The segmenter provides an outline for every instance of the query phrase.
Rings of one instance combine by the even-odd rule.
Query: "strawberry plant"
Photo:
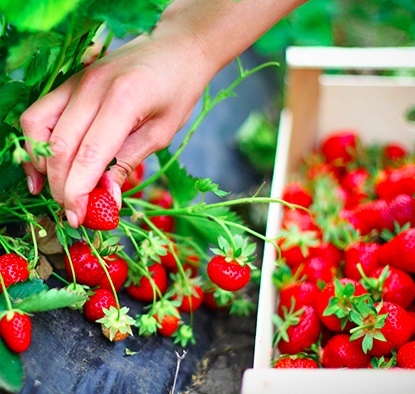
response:
[[[90,193],[84,224],[75,229],[70,226],[63,208],[53,199],[47,183],[39,195],[30,195],[22,167],[29,159],[24,144],[31,144],[36,158],[46,158],[54,155],[49,145],[23,136],[19,117],[32,103],[60,85],[74,74],[105,55],[113,38],[151,32],[169,0],[155,0],[144,2],[125,0],[121,2],[86,0],[24,2],[19,0],[0,3],[0,245],[0,361],[0,389],[19,391],[24,383],[24,366],[18,354],[30,346],[30,316],[34,313],[69,307],[73,313],[83,313],[86,324],[98,324],[109,341],[120,341],[131,335],[156,335],[171,336],[174,342],[184,347],[196,342],[193,330],[194,315],[206,299],[222,313],[247,314],[254,309],[247,290],[251,280],[254,263],[255,239],[275,243],[245,225],[232,208],[236,205],[282,203],[292,208],[296,205],[277,199],[255,196],[232,198],[211,180],[194,177],[179,163],[180,156],[200,124],[211,110],[223,100],[233,95],[236,87],[253,73],[276,64],[271,61],[246,71],[239,61],[239,75],[233,83],[213,97],[206,88],[202,103],[202,108],[177,151],[172,152],[169,147],[155,153],[159,166],[153,173],[146,175],[143,162],[136,168],[123,185],[122,207],[120,211],[111,195],[103,188],[97,187]],[[123,287],[144,309],[143,313],[131,317],[129,309],[120,304],[118,293]],[[47,256],[61,255],[65,267],[61,273]],[[52,274],[63,286],[50,288],[48,279]],[[206,194],[215,194],[217,202],[206,203]],[[97,56],[89,56],[90,47],[99,48]]]
[[[275,253],[277,268],[274,273],[273,282],[280,292],[275,317],[275,365],[286,364],[286,368],[297,368],[292,359],[315,358],[320,368],[413,368],[413,340],[415,333],[415,321],[413,317],[415,291],[414,284],[414,202],[413,183],[414,153],[394,143],[365,145],[355,130],[339,130],[328,135],[314,151],[304,158],[298,172],[288,179],[283,194],[293,201],[294,191],[302,197],[296,201],[301,207],[294,210],[307,213],[307,222],[302,214],[286,214],[290,211],[285,207],[277,244],[281,249]],[[302,338],[291,337],[286,333],[306,333],[302,319],[306,311],[314,311],[321,326],[320,334],[301,348]],[[308,198],[304,201],[304,191],[308,191]]]

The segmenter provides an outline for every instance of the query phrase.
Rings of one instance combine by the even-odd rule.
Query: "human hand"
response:
[[[121,202],[120,187],[129,173],[150,154],[167,146],[177,132],[187,121],[197,101],[212,75],[208,72],[203,54],[200,47],[193,37],[185,32],[174,34],[165,34],[139,37],[116,50],[69,79],[56,89],[40,99],[22,114],[21,123],[24,134],[37,141],[49,141],[54,154],[51,158],[35,160],[31,144],[27,144],[26,148],[32,160],[24,165],[30,191],[34,194],[41,192],[47,175],[53,198],[65,208],[68,221],[72,227],[78,227],[84,220],[88,196],[98,182],[112,194],[120,206]],[[104,171],[115,156],[118,162],[108,171]]]

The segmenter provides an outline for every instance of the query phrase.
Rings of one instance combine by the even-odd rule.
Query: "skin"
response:
[[[181,127],[186,123],[205,88],[214,75],[251,45],[264,33],[284,16],[305,1],[301,0],[175,0],[165,11],[159,23],[151,36],[139,36],[72,77],[56,89],[40,99],[22,114],[21,123],[25,135],[39,141],[50,141],[54,154],[52,158],[35,160],[30,143],[25,147],[33,160],[24,165],[30,192],[37,195],[42,189],[47,175],[53,198],[65,208],[68,221],[72,227],[78,227],[84,220],[89,193],[98,183],[109,191],[120,205],[121,201],[120,187],[130,172],[149,155],[167,146]],[[118,163],[105,173],[106,166],[115,156]]]

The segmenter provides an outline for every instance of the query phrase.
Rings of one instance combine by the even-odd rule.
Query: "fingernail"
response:
[[[69,223],[71,227],[75,228],[79,227],[79,224],[78,217],[75,212],[70,210],[66,210],[66,215],[68,222]]]
[[[33,194],[34,188],[34,184],[32,179],[29,175],[27,178],[27,183],[28,189],[31,194]]]
[[[122,200],[121,194],[121,190],[119,185],[115,183],[113,186],[112,191],[113,196],[116,202],[119,209],[121,208]]]

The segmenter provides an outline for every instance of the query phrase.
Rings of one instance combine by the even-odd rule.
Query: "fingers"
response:
[[[50,138],[51,133],[65,108],[70,98],[73,87],[73,81],[68,80],[67,82],[37,101],[21,115],[20,121],[24,135],[27,137],[36,141],[48,142]],[[26,143],[25,147],[31,158],[33,169],[42,174],[46,174],[46,162],[45,158],[41,157],[36,158],[33,148],[32,143]],[[24,166],[25,170],[30,167]],[[31,175],[34,174],[32,170]]]
[[[31,162],[23,162],[22,165],[24,170],[27,177],[27,183],[28,189],[30,193],[35,195],[39,193],[42,189],[45,183],[45,176],[37,171],[34,167]]]

